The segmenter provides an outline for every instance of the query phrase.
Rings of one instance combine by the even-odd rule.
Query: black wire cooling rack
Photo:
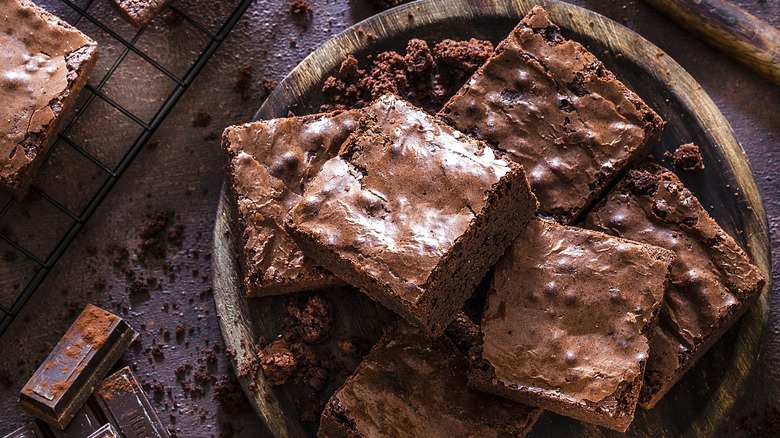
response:
[[[147,54],[139,43],[151,25],[134,33],[118,31],[112,23],[98,19],[91,11],[92,5],[107,2],[60,0],[70,19],[58,14],[78,28],[87,27],[108,39],[111,46],[119,48],[119,55],[97,81],[91,80],[82,92],[75,116],[65,124],[48,154],[42,168],[55,156],[74,153],[83,162],[89,162],[99,177],[92,176],[90,187],[80,187],[80,191],[86,194],[81,203],[75,203],[51,193],[59,185],[71,182],[55,180],[57,184],[33,185],[31,189],[36,211],[32,214],[24,203],[10,198],[0,203],[0,264],[7,265],[3,276],[20,274],[18,278],[13,278],[0,296],[0,336],[4,332],[28,301],[71,243],[161,124],[249,6],[253,0],[240,0],[224,19],[218,19],[216,23],[205,24],[176,6],[171,7],[168,20],[188,23],[187,38],[202,38],[205,44],[201,52],[193,52],[189,66],[183,75],[177,75]],[[161,103],[144,111],[150,118],[139,115],[104,92],[104,88],[127,58],[132,57],[155,73],[145,77],[162,78],[173,86]],[[74,138],[80,118],[94,108],[93,112],[106,111],[106,105],[118,112],[116,124],[135,125],[135,132],[139,132],[132,142],[128,141],[123,155],[112,162],[84,145],[85,140],[100,143],[99,133],[86,129],[87,134],[82,139]],[[24,229],[25,234],[45,234],[51,243],[32,248],[26,247],[15,234],[21,234],[18,229]],[[63,217],[67,225],[52,226],[45,218],[52,215]],[[109,117],[101,116],[103,124],[110,125]],[[4,221],[15,224],[11,230]],[[103,58],[101,41],[97,41]],[[122,84],[131,88],[133,84]]]

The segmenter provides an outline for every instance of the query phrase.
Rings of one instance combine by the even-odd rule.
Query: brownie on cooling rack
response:
[[[306,186],[302,200],[293,208],[284,226],[302,250],[344,280],[360,288],[372,298],[435,336],[442,333],[488,270],[536,211],[537,202],[530,190],[521,166],[499,158],[483,143],[469,138],[401,99],[388,94],[371,104],[357,129],[343,145],[338,156],[325,163],[317,176]]]
[[[316,289],[344,283],[310,258],[305,256],[282,227],[289,210],[300,200],[306,183],[317,174],[325,162],[336,155],[341,145],[357,126],[361,111],[348,111],[254,122],[227,128],[223,133],[222,148],[226,163],[228,196],[236,210],[240,240],[239,250],[241,264],[248,296],[257,297]]]
[[[151,21],[160,15],[169,6],[177,0],[111,0],[125,19],[137,28],[141,28],[145,26]]]
[[[589,230],[564,226],[552,221],[534,219],[520,234],[496,265],[481,322],[482,341],[471,352],[472,365],[468,383],[475,388],[577,419],[619,431],[625,431],[633,419],[649,349],[649,338],[656,323],[669,266],[675,256],[672,252],[658,247],[629,241]]]
[[[626,169],[634,157],[644,154],[658,141],[664,123],[660,117],[634,93],[626,88],[599,60],[579,43],[563,38],[558,27],[551,22],[545,10],[537,5],[497,47],[495,53],[445,106],[439,114],[457,129],[485,141],[506,157],[523,165],[534,193],[539,201],[539,214],[569,224],[612,182]]]
[[[0,188],[17,197],[22,197],[26,192],[35,173],[52,144],[63,118],[67,116],[79,93],[84,86],[97,60],[97,43],[64,21],[40,8],[28,0],[6,0],[0,3],[0,69],[0,98],[3,115],[0,120]]]
[[[671,267],[670,282],[665,292],[664,303],[652,343],[639,405],[652,408],[683,375],[745,311],[757,298],[765,283],[763,275],[729,234],[724,231],[709,215],[696,198],[671,171],[654,164],[645,164],[637,170],[631,170],[583,220],[583,226],[621,237],[662,247],[674,252],[677,256]]]

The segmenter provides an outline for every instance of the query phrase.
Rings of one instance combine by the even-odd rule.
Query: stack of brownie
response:
[[[528,432],[543,409],[623,432],[629,427],[638,403],[649,409],[746,309],[763,289],[763,276],[739,246],[712,219],[672,173],[655,165],[635,165],[659,139],[664,121],[579,44],[563,38],[542,8],[535,7],[435,117],[389,93],[362,109],[257,122],[228,128],[223,137],[229,193],[241,227],[241,260],[250,297],[315,289],[345,281],[401,316],[327,404],[321,418],[319,436],[520,436]],[[490,276],[484,305],[473,320],[460,312],[486,274]]]

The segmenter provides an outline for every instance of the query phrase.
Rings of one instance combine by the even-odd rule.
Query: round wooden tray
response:
[[[284,118],[290,110],[299,115],[317,112],[324,99],[320,90],[326,77],[334,74],[348,53],[360,58],[386,50],[403,51],[409,38],[421,38],[433,43],[445,38],[501,40],[536,3],[544,6],[565,37],[579,41],[595,53],[616,76],[638,94],[668,122],[660,143],[653,152],[657,159],[683,143],[694,142],[702,148],[707,170],[699,173],[683,173],[679,175],[721,226],[740,242],[767,278],[771,280],[768,226],[764,207],[749,163],[728,122],[693,78],[668,56],[657,56],[658,48],[630,30],[591,11],[558,1],[526,0],[482,0],[474,3],[455,0],[426,0],[392,9],[355,25],[311,53],[283,80],[257,113],[256,119]],[[771,286],[767,284],[757,304],[701,359],[652,411],[638,410],[628,436],[711,436],[728,416],[756,360],[767,313]],[[214,294],[226,347],[234,349],[236,370],[256,357],[253,345],[261,334],[271,340],[281,324],[289,296],[247,300],[237,257],[237,229],[223,192],[219,203],[214,235]],[[256,412],[263,418],[273,436],[314,436],[316,426],[302,422],[294,404],[295,390],[286,387],[268,388],[260,372],[258,378],[240,377],[240,381]],[[335,339],[346,339],[353,335],[375,342],[392,315],[355,290],[344,288],[322,292],[335,307]],[[533,429],[532,436],[600,436],[618,434],[546,412]],[[335,391],[347,376],[340,374],[324,392]],[[341,356],[347,367],[357,366],[355,361]],[[334,355],[340,352],[331,345]]]

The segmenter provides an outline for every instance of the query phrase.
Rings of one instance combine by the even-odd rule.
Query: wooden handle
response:
[[[726,0],[644,0],[648,3],[668,15],[679,24],[699,36],[707,43],[719,49],[735,59],[749,66],[774,82],[780,85],[780,31]]]

